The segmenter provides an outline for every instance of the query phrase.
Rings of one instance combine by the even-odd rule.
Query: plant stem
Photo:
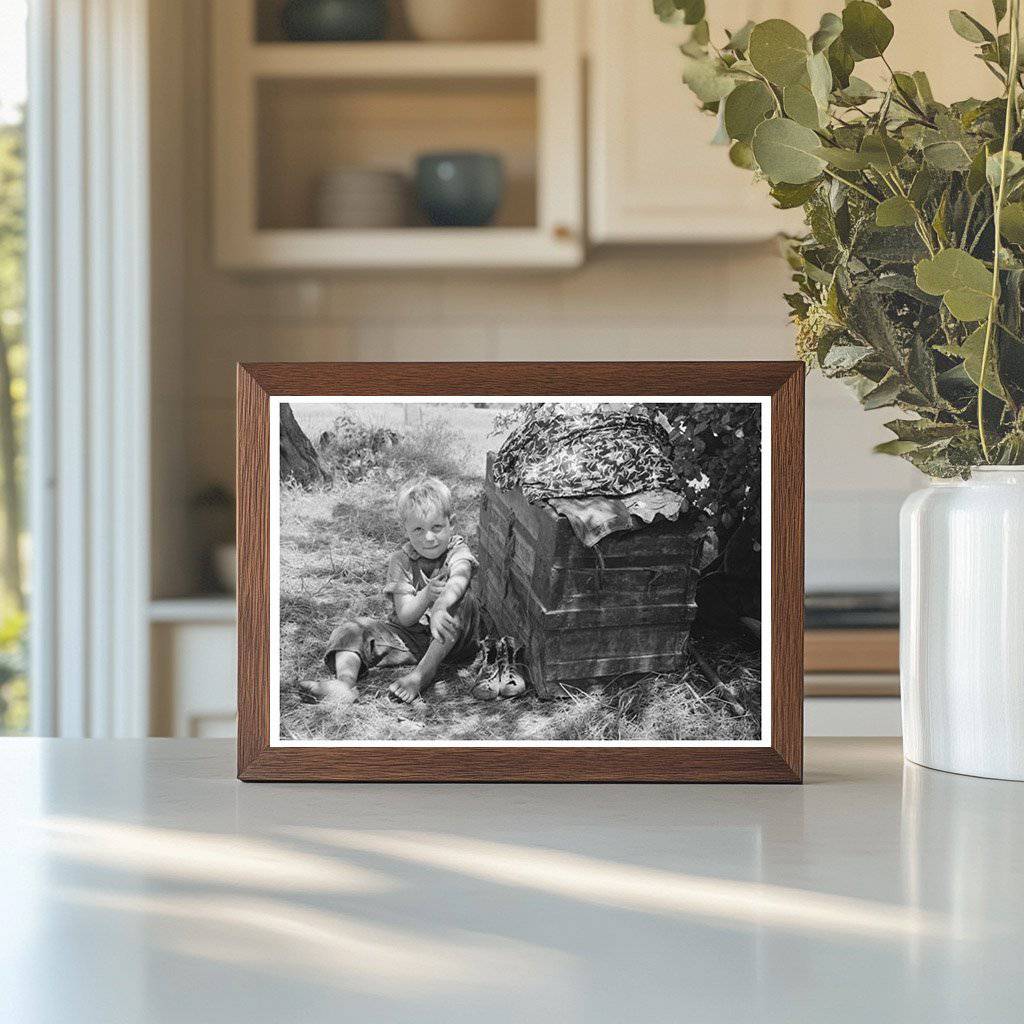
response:
[[[784,117],[784,111],[780,100],[770,82],[762,75],[755,71],[754,76],[763,83],[768,90],[775,105],[777,116]]]
[[[880,201],[878,198],[857,184],[835,174],[826,167],[823,169],[823,173],[862,194],[872,202],[876,204]]]
[[[992,215],[986,215],[973,240],[967,250],[972,254],[989,224],[992,219]]]
[[[922,118],[927,118],[927,114],[911,96],[905,92],[896,80],[895,73],[884,54],[879,55],[890,74],[890,81],[891,87],[895,89],[908,108]],[[927,119],[925,123],[931,125]]]
[[[1006,108],[998,189],[995,199],[994,216],[994,246],[991,296],[979,373],[978,394],[978,426],[983,455],[988,464],[992,461],[984,423],[984,407],[985,383],[994,325],[997,318],[1001,245],[1001,217],[1005,194],[1007,162],[1016,107],[1016,94],[1019,57],[1019,26],[1020,0],[1011,0],[1009,13],[1010,55],[1010,70],[1007,83]]]

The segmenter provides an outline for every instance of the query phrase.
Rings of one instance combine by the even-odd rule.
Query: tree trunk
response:
[[[332,483],[332,476],[322,465],[313,446],[296,421],[289,404],[280,403],[280,475],[282,481],[293,480],[301,486],[308,488],[320,483]]]

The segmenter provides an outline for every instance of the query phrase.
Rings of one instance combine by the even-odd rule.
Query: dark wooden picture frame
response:
[[[245,781],[340,781],[801,782],[802,776],[803,727],[804,451],[804,366],[797,361],[723,362],[462,363],[282,363],[238,364],[237,376],[238,701],[238,778]],[[270,396],[491,395],[721,395],[770,397],[771,416],[771,589],[771,737],[766,746],[530,746],[272,746],[270,739],[270,445]]]

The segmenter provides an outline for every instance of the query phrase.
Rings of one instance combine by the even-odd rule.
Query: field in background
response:
[[[758,657],[734,645],[705,645],[703,653],[722,676],[745,692],[751,712],[746,718],[731,717],[722,701],[706,694],[708,683],[694,666],[678,674],[627,678],[605,691],[577,691],[565,700],[541,701],[531,693],[514,700],[480,703],[468,695],[473,683],[466,668],[447,667],[423,699],[407,709],[387,699],[387,686],[401,670],[375,670],[362,679],[358,703],[342,708],[302,701],[295,685],[299,679],[324,677],[323,649],[335,624],[357,615],[384,615],[390,609],[382,591],[387,560],[404,539],[393,514],[393,495],[398,483],[420,471],[437,475],[453,487],[456,527],[475,551],[486,452],[499,446],[504,436],[491,434],[496,407],[480,409],[458,404],[414,409],[409,424],[402,404],[344,405],[343,412],[363,422],[390,427],[403,436],[386,454],[384,461],[361,480],[308,491],[289,485],[281,490],[281,726],[282,738],[403,740],[452,739],[588,740],[753,739],[760,733]],[[321,431],[330,429],[342,406],[327,404],[292,404],[296,419],[315,443]]]

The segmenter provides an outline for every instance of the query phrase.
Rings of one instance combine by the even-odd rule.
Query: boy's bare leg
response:
[[[457,638],[446,641],[433,639],[423,657],[413,670],[394,681],[389,688],[389,692],[404,702],[411,703],[419,697],[422,689],[432,683],[442,661],[454,648]]]
[[[361,662],[359,655],[348,651],[337,651],[334,656],[335,668],[335,678],[327,680],[312,680],[299,682],[299,686],[318,699],[331,701],[336,703],[345,704],[354,702],[358,696],[357,683]]]

